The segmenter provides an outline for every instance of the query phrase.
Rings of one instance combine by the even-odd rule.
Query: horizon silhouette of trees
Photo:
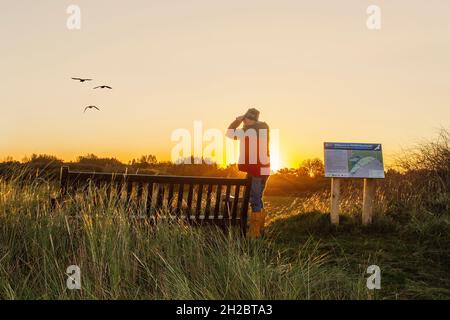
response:
[[[206,159],[196,159],[192,157],[186,161],[179,161],[175,163],[168,161],[159,161],[155,155],[149,154],[141,156],[124,163],[114,157],[101,157],[91,153],[77,157],[75,161],[65,161],[53,155],[43,154],[34,154],[19,161],[15,160],[11,157],[6,157],[0,164],[0,175],[6,175],[19,169],[23,172],[27,171],[29,176],[33,177],[39,174],[55,180],[58,178],[61,166],[69,166],[72,171],[132,173],[189,176],[244,177],[245,173],[238,171],[237,166],[233,164],[221,166]],[[325,187],[327,180],[323,176],[323,164],[321,160],[316,158],[303,161],[297,168],[284,168],[273,174],[269,181],[267,192],[269,194],[274,190],[278,193],[293,193],[315,191]]]
[[[154,174],[165,175],[196,176],[241,177],[246,173],[239,172],[236,165],[220,166],[216,164],[209,164],[203,158],[200,164],[193,164],[195,159],[191,158],[191,164],[160,161],[153,155],[144,155],[125,164],[113,157],[99,157],[94,154],[89,154],[77,157],[76,161],[64,161],[53,155],[43,154],[33,154],[19,161],[15,160],[11,157],[6,157],[0,163],[0,177],[17,176],[18,171],[23,178],[28,177],[32,179],[37,177],[50,179],[55,181],[59,178],[60,167],[64,165],[69,166],[71,170],[83,171]],[[450,180],[450,132],[443,128],[436,139],[418,144],[414,148],[405,151],[399,155],[394,165],[386,169],[386,179],[380,179],[379,185],[406,192],[408,196],[415,196],[415,190],[425,190],[429,193],[438,195],[442,194],[442,190],[449,190]],[[324,177],[324,165],[321,159],[305,159],[297,168],[283,168],[272,175],[269,179],[266,191],[266,195],[298,195],[324,191],[329,192],[330,180]],[[358,190],[362,188],[361,179],[346,179],[345,185],[354,187],[348,189]],[[445,199],[440,199],[443,210],[450,210]],[[433,206],[436,206],[437,201],[433,201]]]

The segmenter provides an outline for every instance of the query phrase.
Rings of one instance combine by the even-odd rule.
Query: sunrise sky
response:
[[[450,0],[413,1],[407,0],[384,1],[344,0],[340,1],[262,0],[132,0],[128,1],[78,0],[17,0],[1,2],[0,37],[1,60],[0,127],[0,159],[11,156],[18,160],[33,153],[52,154],[67,160],[75,160],[76,156],[93,152],[100,156],[114,156],[124,161],[146,154],[154,154],[161,160],[169,160],[171,149],[175,143],[170,140],[173,129],[184,128],[192,131],[194,120],[202,120],[204,128],[224,128],[249,107],[260,108],[262,120],[280,131],[280,166],[296,166],[304,158],[323,157],[323,141],[368,142],[383,143],[385,159],[421,140],[434,137],[440,127],[450,127]],[[382,28],[378,31],[368,30],[366,8],[372,4],[380,5],[382,14]],[[67,30],[67,8],[71,3],[81,7],[81,30]],[[95,85],[111,84],[113,91],[91,90]],[[92,104],[99,105],[101,112],[83,112],[84,107]],[[94,78],[94,82],[81,84],[74,81],[70,77]]]

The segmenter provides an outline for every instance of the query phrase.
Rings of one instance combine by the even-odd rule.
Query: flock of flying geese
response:
[[[92,81],[94,79],[80,78],[76,77],[72,77],[72,79],[80,82],[81,83],[88,81]],[[113,88],[107,85],[101,85],[93,88],[94,89],[111,89]],[[94,105],[90,105],[85,107],[84,112],[89,109],[95,109],[99,111],[101,110],[96,106]]]

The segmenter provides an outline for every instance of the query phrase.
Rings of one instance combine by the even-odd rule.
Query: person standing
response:
[[[246,172],[248,177],[252,179],[249,202],[251,207],[251,213],[249,217],[249,237],[256,238],[261,236],[263,232],[266,214],[264,211],[263,196],[267,181],[270,174],[269,128],[267,123],[259,121],[259,116],[260,112],[254,108],[249,108],[245,114],[236,118],[229,126],[227,132],[227,137],[240,140],[240,154],[238,164],[239,171]],[[243,129],[238,128],[243,122]]]

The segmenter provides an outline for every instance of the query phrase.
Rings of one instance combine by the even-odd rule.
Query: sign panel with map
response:
[[[384,178],[384,168],[382,156],[382,149],[381,144],[355,143],[347,143],[325,142],[324,145],[325,167],[325,177],[361,178]]]

